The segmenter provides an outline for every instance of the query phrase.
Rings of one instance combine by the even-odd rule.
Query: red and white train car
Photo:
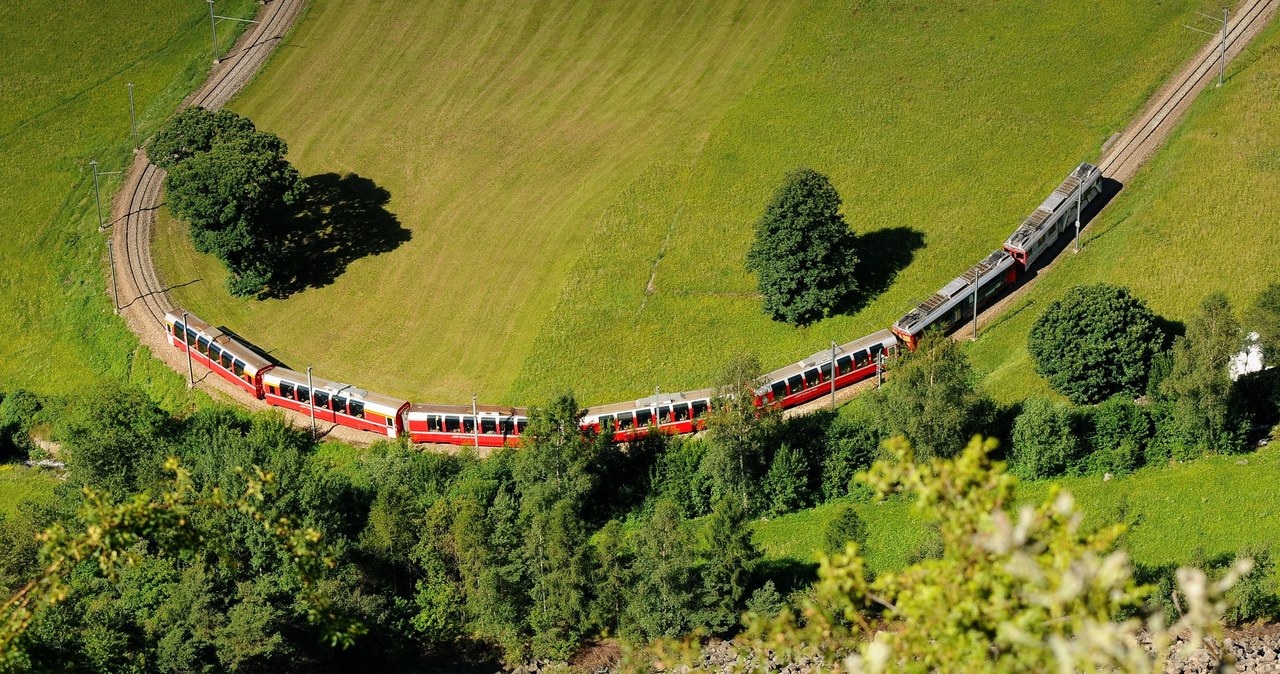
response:
[[[357,388],[353,386],[313,377],[308,387],[308,375],[278,366],[263,376],[264,399],[268,404],[293,410],[310,416],[314,408],[315,420],[383,434],[390,438],[398,438],[406,429],[405,417],[410,407],[409,401]]]
[[[833,350],[824,350],[798,362],[771,372],[763,378],[765,383],[756,390],[756,405],[774,405],[787,408],[802,404],[831,393]],[[896,352],[897,342],[891,330],[882,330],[834,348],[835,377],[834,388],[839,389],[875,375],[881,365],[881,353],[888,357]]]
[[[526,408],[520,408],[484,405],[475,406],[432,404],[412,404],[407,415],[409,436],[415,443],[428,443],[498,447],[517,444],[528,423],[528,414]]]
[[[652,429],[667,433],[689,433],[704,429],[706,415],[709,410],[714,391],[710,388],[692,391],[659,394],[632,401],[604,405],[588,408],[581,422],[583,427],[601,433],[610,433],[615,441],[622,442],[630,441],[645,435]]]
[[[167,337],[170,344],[181,351],[189,352],[192,361],[198,363],[240,387],[256,398],[263,398],[263,375],[274,368],[274,364],[239,341],[188,312],[177,310],[166,313],[165,318]]]

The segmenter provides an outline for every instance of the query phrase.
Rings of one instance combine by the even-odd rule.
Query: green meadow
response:
[[[69,0],[65,2],[0,2],[0,175],[0,328],[0,389],[26,388],[49,394],[69,394],[105,377],[129,379],[149,387],[158,398],[176,400],[182,385],[137,346],[137,341],[113,314],[107,287],[105,235],[99,233],[90,160],[97,158],[100,172],[122,171],[132,158],[127,82],[133,82],[140,134],[145,138],[206,75],[211,57],[208,6],[205,2],[137,2],[129,0]],[[218,13],[250,17],[258,6],[250,0],[219,0]],[[120,182],[118,174],[102,176],[104,214]],[[224,51],[239,31],[224,23],[219,33]]]
[[[1179,25],[1207,6],[1203,1],[1076,3],[984,0],[917,4],[816,0],[698,3],[658,0],[618,4],[584,2],[438,3],[316,0],[288,44],[232,107],[285,139],[303,175],[354,173],[390,194],[386,207],[412,237],[391,251],[356,258],[334,282],[278,301],[242,301],[226,294],[221,270],[193,253],[176,222],[165,227],[158,256],[167,282],[187,284],[173,294],[192,311],[235,330],[291,365],[418,400],[533,402],[572,387],[586,404],[707,384],[725,359],[752,350],[771,368],[884,326],[991,250],[1081,160],[1096,158],[1101,142],[1127,122],[1150,93],[1202,43]],[[862,241],[873,299],[801,330],[773,323],[763,315],[742,260],[759,213],[784,171],[806,164],[830,175],[845,200],[845,214]]]
[[[1044,308],[1074,284],[1104,282],[1128,286],[1136,296],[1144,298],[1156,313],[1175,321],[1187,320],[1207,293],[1224,291],[1238,311],[1248,306],[1266,283],[1280,281],[1280,124],[1280,31],[1273,24],[1244,54],[1228,66],[1225,87],[1207,89],[1169,142],[1083,233],[1083,250],[1077,254],[1065,252],[1059,265],[995,322],[969,350],[976,365],[985,373],[986,390],[1006,402],[1052,392],[1034,370],[1026,346],[1027,334]]]
[[[1153,566],[1177,564],[1237,551],[1254,543],[1270,544],[1280,540],[1280,495],[1273,487],[1280,478],[1280,448],[1270,447],[1248,455],[1207,457],[1193,462],[1151,467],[1108,481],[1096,476],[1027,483],[1018,486],[1017,498],[1020,504],[1035,504],[1047,499],[1054,483],[1072,494],[1084,516],[1082,525],[1087,529],[1119,524],[1128,526],[1121,541],[1136,563]],[[842,506],[853,506],[868,525],[867,557],[869,568],[876,572],[892,571],[904,566],[929,538],[927,527],[914,511],[912,502],[897,500],[885,502],[849,503],[838,501],[755,524],[754,539],[770,560],[813,564],[826,527]]]

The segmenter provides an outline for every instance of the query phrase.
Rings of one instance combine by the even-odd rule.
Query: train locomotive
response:
[[[754,394],[756,405],[784,408],[799,406],[879,374],[900,348],[914,349],[921,335],[931,327],[949,331],[964,323],[1009,288],[1049,249],[1101,191],[1101,170],[1082,162],[1021,224],[999,248],[911,310],[890,327],[820,352],[762,376]],[[416,443],[447,444],[481,447],[517,445],[529,422],[529,409],[520,407],[418,403],[311,376],[275,364],[242,339],[177,308],[166,314],[167,338],[172,346],[189,354],[190,359],[268,404],[315,416],[317,420],[396,438],[406,436]],[[615,441],[626,442],[651,432],[690,433],[702,430],[715,392],[711,388],[654,395],[635,400],[586,408],[580,423],[589,432],[610,434]]]

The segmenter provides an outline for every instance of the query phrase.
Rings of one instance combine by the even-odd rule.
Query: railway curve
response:
[[[152,248],[156,211],[159,207],[165,172],[150,162],[144,151],[138,151],[113,206],[110,236],[121,255],[114,260],[122,316],[143,345],[177,372],[187,373],[186,358],[168,345],[164,329],[164,313],[175,307],[153,265]],[[1215,37],[1194,56],[1148,100],[1135,119],[1104,149],[1099,165],[1104,177],[1123,187],[1167,139],[1200,92],[1214,80],[1221,41]],[[206,81],[179,106],[199,105],[213,110],[222,107],[252,80],[294,24],[307,0],[272,0],[258,13],[256,24],[240,38],[230,54],[215,65]],[[1229,24],[1225,41],[1225,57],[1228,62],[1240,54],[1275,15],[1280,0],[1244,0]],[[197,387],[248,408],[273,409],[206,370],[195,379]],[[979,317],[979,326],[991,322],[1029,289],[1041,275],[1057,264],[1062,247],[1005,297],[985,309]],[[340,426],[327,427],[325,435],[363,446],[378,437]],[[846,400],[867,389],[871,382],[864,382],[838,391],[837,400]],[[791,409],[788,414],[804,413],[830,404],[825,398]],[[308,424],[307,416],[281,410],[297,423]]]

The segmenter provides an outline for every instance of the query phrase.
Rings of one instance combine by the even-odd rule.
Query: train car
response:
[[[986,305],[1003,290],[1014,283],[1017,277],[1017,265],[1011,254],[1004,250],[997,250],[959,277],[952,281],[894,323],[891,330],[909,349],[914,350],[922,333],[930,327],[936,325],[947,331],[972,318],[975,311]],[[975,309],[975,292],[977,305]]]
[[[528,425],[528,414],[526,408],[519,408],[484,405],[475,406],[430,404],[412,404],[407,415],[409,436],[415,442],[484,447],[500,447],[508,444],[516,445]]]
[[[832,393],[832,349],[827,349],[816,353],[807,358],[769,373],[762,378],[766,382],[755,391],[757,405],[776,405],[787,409]],[[836,365],[834,388],[839,389],[875,375],[881,363],[880,354],[891,356],[897,347],[897,341],[891,330],[882,330],[836,347],[834,361]]]
[[[278,366],[263,376],[264,400],[271,405],[285,408],[309,415],[314,411],[316,420],[386,435],[390,438],[398,438],[405,430],[405,417],[411,403],[405,400],[314,377],[309,388],[307,375]]]
[[[272,363],[243,343],[188,312],[174,309],[165,315],[167,338],[170,344],[181,351],[188,352],[192,361],[200,364],[259,399],[263,398],[263,376],[274,367]]]
[[[652,395],[638,400],[587,408],[582,421],[583,427],[601,433],[611,433],[615,441],[627,442],[647,434],[653,428],[665,433],[689,433],[703,429],[714,391],[710,389]]]
[[[1101,191],[1101,170],[1091,164],[1081,163],[1010,236],[1004,244],[1004,249],[1010,253],[1023,271],[1029,269],[1038,257],[1054,243],[1065,229],[1076,221],[1077,208],[1084,209]]]

